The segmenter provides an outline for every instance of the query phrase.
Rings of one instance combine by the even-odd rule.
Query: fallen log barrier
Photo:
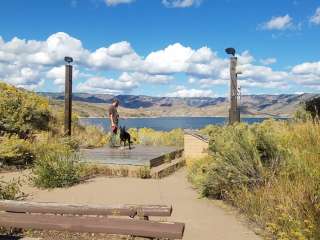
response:
[[[0,203],[0,211],[3,211],[17,213],[40,213],[44,214],[81,215],[88,215],[111,216],[124,216],[133,217],[137,216],[142,217],[167,217],[171,216],[172,212],[172,206],[160,205],[129,205],[131,204],[123,205],[97,205],[75,204],[49,203],[51,202],[30,202],[7,200],[2,200]]]
[[[43,230],[52,230],[77,232],[101,233],[126,235],[153,238],[182,239],[184,233],[185,223],[150,221],[148,220],[150,216],[170,216],[172,212],[172,207],[161,205],[122,205],[114,206],[92,205],[70,204],[47,203],[25,202],[4,200],[0,202],[0,226],[10,228],[17,228]],[[127,216],[133,219],[117,218],[113,216]],[[134,219],[132,218],[139,215],[140,219]]]

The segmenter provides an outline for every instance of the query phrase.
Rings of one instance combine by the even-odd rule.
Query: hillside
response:
[[[155,97],[139,95],[120,95],[116,96],[105,94],[98,94],[76,93],[73,95],[74,105],[74,109],[80,116],[93,117],[101,117],[105,116],[107,106],[115,96],[121,101],[120,114],[124,117],[144,117],[167,116],[227,116],[229,104],[228,99],[223,97],[213,98],[187,98],[165,97]],[[304,101],[320,95],[318,94],[307,94],[300,95],[294,94],[270,95],[243,95],[241,101],[241,111],[244,116],[267,116],[288,117],[292,116],[299,104]],[[50,98],[50,104],[54,106],[62,106],[64,97],[63,93],[48,93],[42,92],[41,95],[46,96]]]

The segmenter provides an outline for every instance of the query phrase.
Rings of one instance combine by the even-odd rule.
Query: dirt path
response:
[[[239,219],[234,212],[223,207],[223,203],[219,201],[215,201],[204,199],[199,199],[198,195],[191,187],[186,178],[186,170],[182,169],[171,176],[160,180],[149,179],[145,180],[133,178],[109,178],[101,177],[93,179],[87,182],[67,189],[57,189],[49,191],[36,189],[29,187],[25,187],[24,191],[31,194],[28,199],[38,201],[48,201],[74,203],[113,204],[125,203],[132,204],[172,204],[174,209],[172,217],[168,220],[186,222],[185,240],[255,240],[261,239],[251,231]],[[6,178],[16,175],[14,174],[6,174]]]

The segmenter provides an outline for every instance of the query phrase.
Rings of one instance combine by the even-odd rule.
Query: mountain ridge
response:
[[[193,97],[189,98],[175,97],[158,97],[143,95],[119,95],[101,94],[79,93],[73,93],[73,100],[76,106],[80,104],[84,115],[90,116],[105,116],[105,112],[101,115],[99,108],[106,109],[106,105],[111,103],[112,99],[115,98],[120,99],[122,115],[129,117],[136,116],[210,116],[214,115],[223,116],[228,116],[229,99],[225,97]],[[254,116],[265,116],[288,117],[292,116],[301,102],[320,96],[320,94],[308,93],[303,94],[286,94],[274,95],[270,94],[252,95],[243,95],[241,98],[241,111],[243,115]],[[58,102],[54,104],[61,104],[64,99],[64,93],[40,92],[38,94]],[[89,111],[85,114],[87,108],[97,108],[96,113]]]

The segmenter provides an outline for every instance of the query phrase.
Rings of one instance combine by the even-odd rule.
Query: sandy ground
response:
[[[29,194],[28,200],[70,203],[103,204],[168,204],[173,206],[173,216],[167,219],[170,221],[177,221],[186,223],[185,240],[254,240],[262,239],[251,231],[236,213],[219,201],[204,199],[200,199],[198,194],[192,188],[186,179],[186,170],[182,169],[172,175],[160,180],[150,179],[146,180],[134,178],[111,178],[101,177],[92,179],[87,182],[70,188],[49,190],[41,190],[26,186],[22,187],[25,193]],[[7,180],[22,174],[12,173],[0,174]],[[28,173],[23,174],[28,176]]]

